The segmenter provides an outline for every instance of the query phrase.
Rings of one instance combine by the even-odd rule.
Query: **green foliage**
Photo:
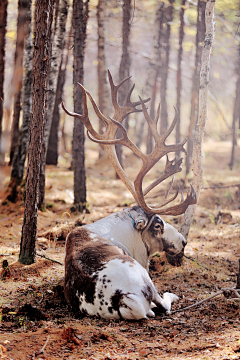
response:
[[[212,224],[214,224],[215,223],[215,219],[214,215],[210,213],[208,216],[209,219]]]

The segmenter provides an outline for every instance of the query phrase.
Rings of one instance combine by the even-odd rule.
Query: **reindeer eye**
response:
[[[158,223],[154,225],[154,229],[156,230],[160,230],[161,229],[161,225]]]

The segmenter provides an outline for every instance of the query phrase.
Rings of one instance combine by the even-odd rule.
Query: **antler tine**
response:
[[[122,85],[132,77],[130,76],[124,79],[117,85],[114,84],[111,73],[110,72],[108,68],[108,76],[111,89],[112,103],[116,113],[120,106],[119,106],[117,98],[117,94],[118,90],[121,86]]]
[[[166,145],[165,142],[168,136],[170,135],[174,128],[178,120],[178,112],[175,106],[174,107],[175,111],[175,115],[174,119],[171,124],[169,128],[166,132],[166,133],[162,135],[164,140],[164,142],[163,142],[166,147],[172,147],[172,145]],[[187,136],[181,143],[173,145],[176,146],[180,146],[181,148],[180,152],[181,151],[183,151],[187,156],[187,152],[183,147],[186,142],[187,142],[188,138]],[[177,150],[176,148],[175,152]]]
[[[166,200],[172,188],[175,178],[175,177],[174,175],[170,183],[166,193],[165,196],[165,198]]]
[[[169,160],[168,155],[166,155],[167,160],[166,163],[164,173],[157,179],[144,190],[143,193],[144,196],[148,193],[155,187],[166,179],[172,175],[182,171],[182,166],[181,168],[182,161],[183,159],[181,158],[176,162],[176,158],[170,161]],[[174,163],[175,161],[175,164],[172,163]]]
[[[167,133],[163,134],[163,137],[166,141],[166,138],[170,135],[174,128],[178,120],[178,112],[175,106],[174,105],[175,115],[175,116],[169,128],[166,132]]]
[[[162,206],[166,206],[169,203],[173,201],[177,198],[179,191],[179,187],[176,192],[170,199],[166,199],[164,202],[157,205],[151,205],[150,208],[155,209],[154,212],[156,209],[157,207],[158,209],[164,207]]]
[[[184,196],[182,191],[181,194],[181,202],[180,200],[181,203],[184,202]]]
[[[95,102],[90,93],[85,89],[85,91],[89,98],[91,102],[93,107],[96,114],[105,124],[107,126],[109,125],[109,121],[102,113]],[[80,86],[82,86],[79,83],[77,84]]]
[[[92,135],[96,138],[102,138],[102,135],[98,134],[93,128],[88,116],[88,111],[87,102],[86,91],[84,87],[79,82],[78,84],[82,90],[83,104],[84,111],[83,115],[77,114],[78,113],[68,111],[65,106],[63,100],[62,103],[62,107],[65,112],[69,115],[73,117],[77,118],[81,120]]]
[[[183,214],[185,212],[189,205],[193,205],[196,204],[197,200],[196,193],[191,183],[190,186],[191,187],[190,191],[187,195],[186,199],[182,202],[174,206],[167,208],[163,209],[155,210],[155,213],[161,215],[171,215],[175,216]]]
[[[129,91],[127,95],[126,101],[125,102],[125,106],[133,106],[135,109],[134,112],[141,112],[144,110],[140,109],[136,109],[136,107],[140,105],[141,103],[141,101],[132,102],[130,99],[132,93],[135,87],[135,84],[133,84],[133,85]],[[151,98],[150,97],[144,100],[142,100],[143,103],[147,103]]]
[[[154,121],[155,122],[157,123],[159,119],[160,114],[160,110],[161,104],[159,103],[157,110],[157,111]]]
[[[130,143],[131,141],[128,137],[127,132],[125,128],[122,124],[111,118],[110,119],[111,121],[121,129],[123,134],[122,138],[117,138],[110,140],[106,140],[94,139],[87,130],[87,134],[89,138],[89,139],[96,143],[98,143],[102,145],[113,145],[120,144],[128,146],[127,145],[126,143],[129,139]],[[124,141],[125,139],[125,143]]]
[[[114,94],[117,95],[118,88],[119,89],[122,85],[122,84],[129,80],[132,76],[130,76],[122,80],[119,84],[115,85],[113,81],[111,73],[109,69],[108,70],[108,75],[109,81],[111,88],[112,89]]]
[[[156,142],[159,137],[159,135],[157,129],[157,121],[151,119],[147,111],[147,109],[143,101],[139,95],[139,97],[142,107],[144,116],[151,130],[153,136]]]
[[[119,128],[120,128],[123,134],[122,138],[118,139],[117,138],[113,139],[105,140],[96,139],[87,133],[88,136],[91,141],[104,145],[113,145],[120,144],[125,146],[132,150],[135,155],[144,161],[145,157],[145,156],[141,151],[130,139],[127,134],[127,131],[125,127],[120,123],[112,118],[110,118],[111,122],[115,124]]]
[[[141,102],[140,101],[134,102],[131,101],[130,98],[135,85],[134,84],[128,92],[126,100],[124,105],[120,106],[117,99],[117,93],[119,89],[123,84],[124,83],[132,77],[130,76],[123,80],[117,85],[116,86],[113,82],[112,76],[109,70],[108,71],[108,75],[111,89],[111,93],[113,106],[115,110],[114,119],[118,121],[118,122],[122,122],[129,114],[143,111],[140,109],[136,109],[137,106],[141,104]],[[150,98],[146,99],[142,101],[147,102],[151,99]]]
[[[144,211],[150,214],[155,213],[155,214],[164,215],[170,215],[175,216],[180,215],[184,213],[190,204],[191,205],[196,204],[197,200],[196,195],[196,193],[192,185],[190,183],[191,189],[189,194],[188,192],[186,199],[180,203],[176,205],[166,208],[161,208],[166,205],[172,201],[177,197],[179,189],[178,189],[176,194],[170,199],[163,204],[158,205],[158,209],[154,206],[151,207],[146,205],[144,209]]]

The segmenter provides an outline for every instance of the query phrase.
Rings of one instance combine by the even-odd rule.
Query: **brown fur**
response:
[[[64,288],[66,300],[73,309],[77,311],[79,307],[79,295],[86,293],[86,298],[89,303],[93,303],[98,271],[104,268],[104,265],[112,259],[119,259],[125,262],[129,262],[133,263],[135,261],[122,249],[109,241],[95,235],[94,240],[91,237],[91,232],[85,228],[77,228],[70,233],[67,239],[66,247],[65,268],[65,284]]]

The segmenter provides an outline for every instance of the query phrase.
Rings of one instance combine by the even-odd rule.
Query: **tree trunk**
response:
[[[233,114],[232,129],[232,144],[231,157],[229,165],[230,169],[232,170],[234,165],[235,159],[235,149],[237,145],[237,133],[236,129],[237,123],[237,119],[239,122],[240,118],[240,46],[239,44],[238,59],[238,68],[237,77],[236,90],[236,94],[234,104]]]
[[[21,95],[22,83],[23,65],[24,43],[25,38],[27,33],[28,24],[29,0],[18,0],[18,8],[17,31],[16,47],[15,54],[15,65],[13,81],[14,91],[13,117],[12,121],[11,134],[10,159],[9,165],[11,166],[15,150],[18,144],[19,132],[19,122],[21,107]]]
[[[153,38],[153,51],[152,56],[150,60],[148,69],[147,74],[147,79],[144,93],[145,97],[151,96],[150,117],[154,119],[155,113],[156,95],[158,87],[158,83],[159,73],[161,66],[161,55],[160,57],[161,49],[161,40],[160,42],[161,37],[163,20],[164,10],[164,3],[161,3],[157,10],[155,19],[153,33],[154,31]],[[144,132],[144,126],[147,120],[142,115],[139,127],[137,133],[137,138],[136,145],[140,148]],[[153,137],[150,129],[148,125],[147,142],[146,140],[147,154],[151,153],[153,148]]]
[[[0,165],[4,163],[4,152],[2,148],[2,127],[3,113],[4,91],[4,80],[5,58],[5,38],[6,34],[7,16],[7,10],[8,0],[1,0],[0,3],[0,20],[1,18],[0,25]]]
[[[187,147],[186,166],[186,175],[189,173],[192,159],[193,147],[193,142],[195,125],[197,121],[198,117],[199,97],[199,79],[201,63],[202,45],[204,40],[206,28],[205,23],[205,16],[206,2],[203,0],[198,0],[198,8],[197,25],[196,42],[196,46],[195,65],[193,74],[192,91],[191,106],[190,119],[189,134]]]
[[[129,52],[130,42],[129,38],[130,36],[130,31],[131,25],[130,21],[131,13],[131,0],[123,0],[123,15],[122,38],[122,54],[119,71],[119,81],[121,81],[125,78],[129,77],[130,73],[130,65],[131,65]],[[126,82],[120,87],[118,96],[119,104],[123,106],[129,86],[129,82]],[[118,159],[122,167],[124,166],[123,163],[122,145],[116,145],[116,151]],[[122,136],[122,132],[118,129],[117,132],[116,137],[119,138]],[[127,123],[127,119],[125,119],[126,127],[128,129]],[[116,178],[119,179],[119,177],[116,172]]]
[[[55,73],[57,82],[56,87],[54,98],[52,99],[53,103],[53,108],[51,109],[52,115],[50,113],[51,119],[51,125],[48,143],[47,153],[46,160],[46,164],[57,165],[58,161],[58,135],[59,123],[60,119],[59,106],[62,100],[62,96],[63,88],[65,81],[65,75],[68,59],[70,42],[70,38],[72,30],[70,29],[69,33],[69,37],[67,43],[67,47],[65,56],[62,55],[64,49],[60,50],[61,54],[60,63],[58,71],[58,75]],[[68,2],[66,1],[61,2],[60,15],[59,26],[61,31],[65,31],[65,28],[68,10]],[[64,45],[65,45],[65,41],[62,41]]]
[[[105,25],[104,27],[105,17],[105,0],[99,0],[98,3],[97,13],[98,27],[98,103],[100,111],[108,118],[108,103],[109,93],[107,85],[107,73],[106,69],[105,48],[105,38],[104,31]],[[103,135],[104,129],[104,124],[99,117],[99,133]],[[104,152],[104,148],[101,144],[99,147],[99,158],[103,157]]]
[[[28,145],[28,136],[29,122],[31,110],[32,102],[32,93],[31,89],[32,85],[32,24],[31,20],[32,16],[32,2],[33,1],[29,0],[27,9],[28,13],[26,21],[27,34],[25,40],[24,51],[23,66],[23,70],[24,74],[23,76],[22,99],[22,124],[20,132],[19,137],[18,145],[15,151],[13,158],[11,172],[11,179],[9,187],[11,187],[11,192],[8,198],[9,200],[15,202],[17,195],[17,186],[22,182],[24,174],[24,168]]]
[[[167,88],[168,70],[169,62],[170,46],[170,42],[171,24],[173,20],[173,6],[174,0],[169,0],[169,6],[166,7],[164,11],[164,17],[162,30],[161,41],[162,50],[161,51],[161,70],[160,74],[161,78],[161,86],[160,90],[161,104],[161,114],[160,133],[162,134],[166,132],[168,125],[168,121],[167,102],[166,98],[167,94]]]
[[[84,57],[86,34],[86,30],[88,18],[88,0],[84,2],[81,0],[73,0],[73,23],[74,45],[73,51],[74,61],[73,77],[74,95],[74,112],[81,114],[83,113],[83,107],[82,92],[80,88],[77,84],[77,82],[83,84],[84,76]],[[72,149],[73,160],[74,178],[74,203],[78,211],[82,212],[86,205],[86,186],[85,163],[85,155],[84,144],[85,140],[84,131],[84,124],[78,119],[74,118],[73,140]]]
[[[207,118],[207,107],[208,89],[210,66],[210,57],[214,35],[214,12],[215,0],[207,0],[206,7],[206,34],[204,42],[204,46],[202,52],[201,62],[200,77],[199,98],[199,102],[198,121],[196,125],[194,141],[193,148],[193,186],[196,192],[198,201],[202,184],[202,145],[205,129]],[[190,228],[195,212],[197,204],[195,205],[190,205],[184,215],[182,225],[181,223],[180,231],[186,239],[187,239]]]
[[[47,75],[49,64],[50,54],[51,28],[52,16],[54,4],[54,0],[36,0],[35,7],[35,31],[33,61],[33,89],[32,110],[30,120],[29,135],[28,166],[26,182],[26,194],[24,212],[24,216],[20,249],[19,262],[26,264],[32,264],[35,259],[35,248],[37,233],[37,216],[38,214],[37,207],[39,191],[39,184],[40,166],[42,145],[44,133],[45,109],[45,103]]]
[[[55,36],[56,31],[58,26],[59,14],[59,4],[60,0],[55,0],[54,8],[53,21],[52,30],[53,28],[53,35]]]
[[[44,130],[44,140],[42,145],[43,147],[41,155],[42,158],[41,163],[40,177],[39,198],[39,207],[41,208],[45,207],[45,171],[46,159],[48,148],[48,144],[51,127],[55,101],[56,95],[58,75],[59,70],[61,61],[62,54],[64,47],[65,42],[64,41],[65,30],[68,11],[68,0],[60,0],[59,17],[59,24],[57,27],[52,46],[51,65],[49,71],[49,89],[47,102],[46,123]]]
[[[177,82],[177,99],[176,106],[178,113],[178,120],[176,126],[176,143],[180,143],[181,135],[180,129],[181,119],[181,100],[182,80],[182,63],[183,45],[182,47],[184,36],[184,18],[185,6],[186,0],[182,0],[180,12],[180,17],[179,38],[179,44],[178,55],[177,76],[176,78]],[[176,159],[180,159],[180,152],[176,152]]]
[[[57,165],[58,161],[58,157],[59,151],[58,147],[59,143],[59,135],[60,114],[59,107],[62,101],[63,97],[63,88],[65,83],[66,75],[66,67],[68,63],[70,48],[72,40],[72,27],[71,27],[67,44],[65,50],[66,52],[62,58],[59,70],[57,87],[54,108],[52,120],[52,124],[49,139],[48,150],[47,154],[46,163],[47,164]]]

